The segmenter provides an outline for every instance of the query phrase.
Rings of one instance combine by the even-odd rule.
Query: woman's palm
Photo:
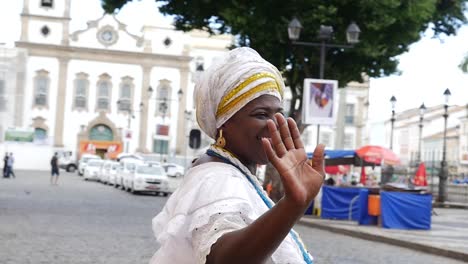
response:
[[[312,160],[308,160],[296,123],[291,119],[286,120],[281,114],[276,114],[275,117],[278,123],[278,127],[271,121],[267,122],[271,137],[271,141],[264,140],[264,147],[269,159],[280,175],[285,191],[285,197],[302,206],[307,206],[310,202],[317,194],[323,182],[324,171],[323,164],[323,159],[324,145],[319,145],[314,152],[314,156]]]

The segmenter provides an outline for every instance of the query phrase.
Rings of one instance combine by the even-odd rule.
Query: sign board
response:
[[[304,78],[303,103],[303,123],[307,124],[326,125],[334,125],[336,118],[337,96],[338,82],[334,80],[312,79]]]
[[[108,158],[115,159],[116,159],[118,154],[122,152],[123,150],[122,142],[118,141],[95,141],[89,140],[91,141],[83,140],[85,141],[80,141],[79,146],[79,151],[80,155],[86,153],[92,154],[96,154],[96,150],[100,150],[104,152]]]
[[[15,128],[10,128],[5,131],[5,141],[18,142],[33,142],[34,140],[34,131],[32,130],[21,129]]]
[[[169,134],[169,126],[167,125],[163,125],[160,124],[156,125],[156,135],[168,136]]]

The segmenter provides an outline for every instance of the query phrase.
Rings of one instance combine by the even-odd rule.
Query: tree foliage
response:
[[[349,49],[326,49],[325,79],[337,79],[342,86],[353,80],[360,81],[362,72],[372,77],[386,76],[396,72],[398,63],[396,56],[408,50],[409,45],[419,40],[424,32],[430,28],[436,37],[442,34],[449,35],[456,34],[458,28],[467,22],[465,15],[468,0],[381,0],[377,1],[361,0],[294,0],[290,1],[276,0],[233,0],[229,1],[203,0],[182,1],[178,0],[154,0],[161,3],[160,10],[162,14],[175,16],[174,26],[180,30],[204,29],[213,34],[229,33],[235,35],[237,41],[233,46],[249,46],[255,49],[266,59],[282,70],[288,84],[292,88],[293,102],[302,98],[302,83],[304,78],[318,77],[319,55],[319,48],[292,46],[287,33],[288,22],[295,16],[300,20],[303,26],[300,41],[317,42],[317,32],[320,25],[331,25],[334,29],[334,37],[330,42],[338,44],[346,44],[345,32],[350,22],[355,21],[361,29],[360,43]],[[112,13],[132,0],[101,0],[106,12]],[[300,107],[291,111],[293,117],[300,112]],[[294,108],[295,102],[290,105]]]

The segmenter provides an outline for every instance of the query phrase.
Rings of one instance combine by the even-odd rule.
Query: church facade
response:
[[[20,142],[3,141],[3,151],[17,153],[17,168],[28,169],[48,169],[51,155],[55,152],[68,153],[75,159],[84,153],[95,153],[103,157],[114,158],[122,152],[158,153],[162,155],[187,155],[187,136],[194,123],[193,104],[193,86],[198,75],[210,63],[212,58],[226,52],[232,43],[232,36],[210,36],[206,33],[197,31],[186,33],[175,30],[171,25],[145,25],[139,33],[129,32],[125,24],[112,15],[104,15],[88,22],[77,29],[70,28],[70,0],[24,0],[21,16],[21,37],[15,44],[16,48],[26,54],[24,74],[16,76],[14,99],[9,109],[15,118],[3,126],[3,138],[17,136]],[[31,133],[31,137],[20,137],[21,133]]]

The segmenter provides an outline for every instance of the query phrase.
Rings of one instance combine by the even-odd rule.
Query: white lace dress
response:
[[[245,175],[232,165],[218,162],[209,162],[190,169],[187,173],[181,185],[171,196],[163,209],[153,220],[153,230],[160,246],[159,250],[153,256],[150,263],[155,264],[201,264],[206,262],[206,257],[210,252],[211,246],[224,234],[247,226],[269,209],[267,207]],[[266,263],[305,263],[297,244],[289,234]]]

